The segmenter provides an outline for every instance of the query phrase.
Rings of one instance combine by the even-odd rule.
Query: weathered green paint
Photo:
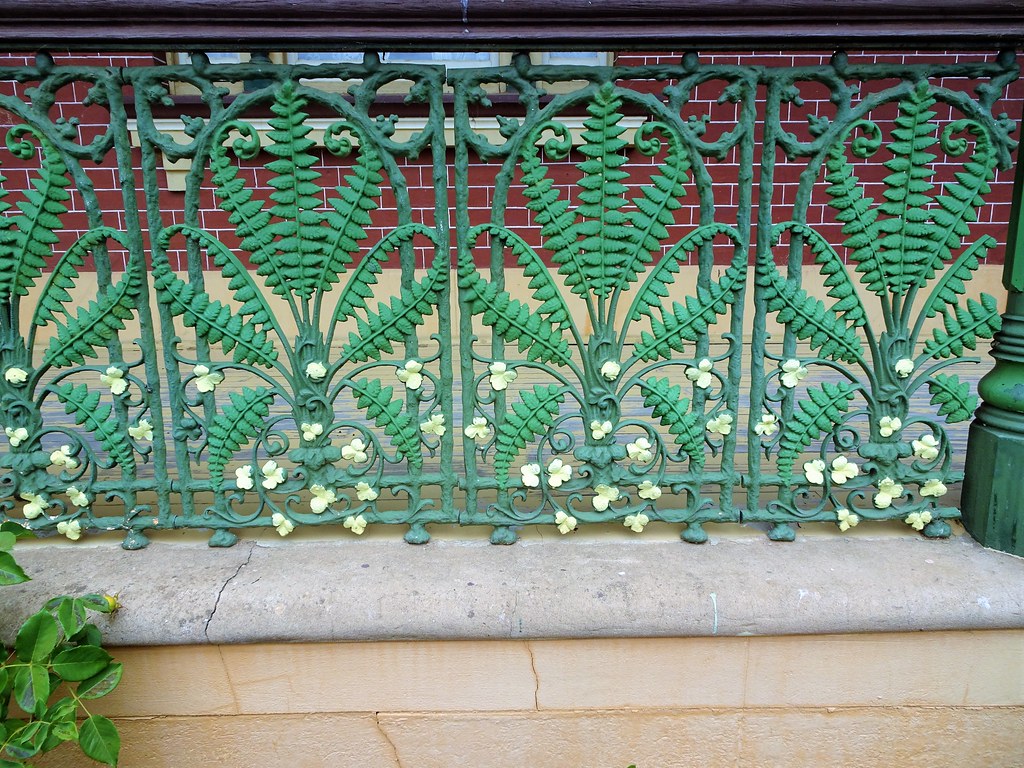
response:
[[[190,65],[94,69],[38,65],[0,70],[0,77],[36,83],[28,101],[0,96],[0,107],[25,125],[7,130],[8,147],[22,160],[40,157],[32,192],[15,190],[16,210],[0,200],[0,288],[12,311],[0,313],[0,368],[26,370],[27,381],[0,380],[2,424],[12,431],[0,516],[25,521],[26,505],[46,506],[26,524],[42,532],[74,518],[87,530],[124,530],[128,547],[144,546],[148,529],[192,527],[212,530],[212,545],[231,545],[237,529],[266,526],[402,524],[410,542],[425,542],[429,523],[488,524],[494,542],[514,542],[517,526],[621,522],[638,529],[648,520],[684,524],[683,539],[704,542],[708,522],[768,522],[772,539],[792,539],[797,523],[920,518],[926,535],[945,536],[958,511],[930,492],[957,480],[944,423],[965,421],[975,408],[969,384],[947,369],[1000,327],[994,297],[969,298],[970,278],[994,241],[971,233],[996,168],[1010,165],[1012,124],[991,114],[994,101],[1017,72],[1014,56],[966,65],[853,65],[837,53],[830,68],[715,65],[689,54],[679,64],[629,68],[538,67],[519,55],[509,67],[460,70],[378,63],[289,66],[266,62],[212,66],[199,54]],[[59,88],[82,77],[95,83],[91,98],[111,111],[110,131],[86,146],[77,145],[77,130],[48,116]],[[114,228],[93,194],[86,165],[113,151],[122,177],[125,229]],[[159,130],[153,107],[171,103],[169,81],[198,87],[206,111],[183,120],[185,140]],[[161,211],[159,156],[191,160],[182,222]],[[379,88],[406,80],[422,125],[407,141],[394,138],[403,118],[380,116]],[[829,89],[831,114],[810,116],[807,137],[791,134],[783,117],[810,85]],[[91,229],[66,253],[53,252],[72,185],[84,200]],[[736,106],[722,126],[687,114],[697,86],[720,82],[720,103]],[[405,174],[410,164],[431,169],[434,221],[418,221]],[[122,92],[134,92],[146,217],[138,216],[131,144]],[[831,243],[807,221],[811,201],[826,202],[842,226],[843,242]],[[716,207],[716,171],[724,157],[738,165],[734,208]],[[100,296],[78,308],[70,295],[90,254],[96,265]],[[494,173],[487,212],[471,200],[470,167],[481,162]],[[776,177],[783,157],[801,165],[794,202],[783,206]],[[204,227],[204,187],[234,229],[226,237]],[[879,200],[857,176],[862,163],[885,161]],[[453,178],[445,135],[445,82],[453,94]],[[941,83],[957,76],[986,82],[975,98]],[[994,405],[1021,377],[985,379]],[[321,151],[312,139],[312,111],[329,114]],[[385,266],[399,269],[400,288],[385,289],[377,277]],[[493,106],[486,92],[499,83],[515,105]],[[554,178],[546,162],[567,160],[572,182]],[[269,196],[250,188],[253,166],[270,181]],[[498,142],[477,131],[481,116],[501,126]],[[347,97],[323,84],[335,78],[358,82]],[[107,247],[127,252],[127,269],[113,271]],[[205,284],[223,280],[231,300],[215,301]],[[942,162],[960,162],[957,176],[935,183]],[[384,205],[393,205],[398,220],[378,235]],[[677,212],[695,200],[698,219],[684,223]],[[48,325],[56,329],[44,350],[33,334]],[[120,515],[95,502],[105,495],[124,504]],[[454,232],[448,230],[448,186],[454,186]],[[883,326],[869,323],[868,303],[877,303]],[[517,292],[511,267],[522,270],[529,284]],[[540,236],[519,225],[523,206]],[[785,327],[781,339],[768,338],[769,321]],[[175,251],[187,253],[185,272],[176,271]],[[229,96],[223,82],[242,83],[243,92]],[[53,400],[70,418],[55,422]]]

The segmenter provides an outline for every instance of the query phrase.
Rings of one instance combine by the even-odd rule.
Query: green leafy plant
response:
[[[78,597],[62,596],[49,600],[43,609],[26,619],[16,634],[13,648],[3,648],[4,660],[0,667],[0,768],[24,765],[25,761],[49,751],[66,742],[75,742],[86,756],[104,765],[117,766],[121,738],[114,724],[107,717],[89,712],[90,702],[106,695],[116,688],[121,678],[122,668],[103,647],[99,629],[87,619],[90,612],[110,614],[119,608],[117,598],[108,595],[90,594]],[[0,528],[0,586],[17,584],[30,580],[11,554],[17,537],[30,534],[24,528],[13,523],[4,523]]]

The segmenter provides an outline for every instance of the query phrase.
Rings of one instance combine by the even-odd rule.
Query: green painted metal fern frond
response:
[[[689,458],[694,469],[703,466],[705,456],[704,447],[704,431],[701,422],[704,417],[703,413],[691,411],[689,398],[681,397],[681,385],[671,385],[668,378],[650,378],[640,383],[640,392],[644,398],[643,405],[652,409],[652,417],[660,420],[661,425],[669,428],[669,432],[674,436],[674,441]]]
[[[76,424],[82,427],[95,436],[99,443],[117,465],[128,471],[133,471],[136,465],[134,453],[130,442],[125,439],[123,431],[116,418],[111,418],[112,407],[101,403],[100,393],[90,392],[86,386],[66,382],[55,390],[60,402],[64,404],[66,413],[72,416]]]
[[[212,486],[217,490],[223,483],[224,468],[238,451],[250,441],[257,438],[261,432],[269,415],[271,405],[275,397],[273,391],[262,387],[251,389],[246,387],[239,393],[229,392],[229,402],[210,424],[208,432],[208,464]]]
[[[512,404],[512,411],[498,430],[494,461],[495,475],[501,487],[507,487],[509,480],[509,468],[522,450],[537,437],[546,433],[553,423],[565,398],[564,392],[556,385],[535,385],[532,391],[524,391],[521,396],[521,400]]]
[[[369,380],[365,378],[351,384],[350,388],[356,396],[356,406],[364,411],[367,417],[390,438],[400,457],[404,457],[411,467],[418,469],[422,467],[421,439],[415,419],[411,414],[406,412],[404,401],[400,399],[392,399],[394,389],[389,386],[383,386],[379,380]]]
[[[844,382],[833,384],[825,382],[819,387],[811,387],[807,389],[808,399],[802,400],[784,430],[780,440],[777,464],[783,483],[788,484],[792,481],[793,467],[796,459],[803,451],[824,434],[828,434],[838,425],[849,408],[854,395],[854,390]]]

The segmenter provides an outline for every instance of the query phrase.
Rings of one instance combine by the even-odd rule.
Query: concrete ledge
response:
[[[983,548],[964,536],[941,542],[915,538],[807,538],[787,544],[740,536],[695,547],[678,542],[557,540],[496,546],[481,542],[435,541],[419,548],[392,541],[275,542],[245,540],[231,549],[210,549],[200,543],[154,543],[144,551],[125,552],[115,544],[23,547],[18,556],[33,582],[0,590],[0,611],[7,634],[54,593],[119,592],[125,607],[102,626],[109,645],[130,646],[298,641],[731,636],[1024,628],[1024,560]]]

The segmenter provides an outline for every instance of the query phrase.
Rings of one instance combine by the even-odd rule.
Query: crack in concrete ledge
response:
[[[402,763],[396,746],[384,728],[380,720],[380,712],[375,711],[373,714],[374,718],[374,721],[378,731],[384,739],[390,748],[394,757],[396,768],[402,768]]]
[[[530,659],[531,668],[533,675],[535,686],[534,696],[535,710],[539,711],[539,689],[540,683],[531,642],[527,640],[525,643]]]
[[[216,613],[222,596],[227,587],[240,573],[250,562],[258,542],[252,542],[249,549],[246,559],[239,565],[235,572],[226,579],[219,590],[212,610],[206,620],[204,628],[204,636],[209,642],[209,628]]]

